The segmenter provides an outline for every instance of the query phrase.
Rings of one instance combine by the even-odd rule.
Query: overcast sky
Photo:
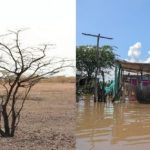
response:
[[[50,51],[50,55],[52,56],[56,56],[66,58],[75,59],[75,28],[76,30],[75,23],[75,13],[76,9],[75,4],[75,0],[11,0],[3,0],[5,1],[1,1],[0,10],[0,17],[1,21],[0,28],[0,35],[3,34],[7,33],[8,30],[17,30],[23,28],[28,28],[28,30],[24,31],[22,35],[22,42],[31,46],[34,46],[45,43],[48,44],[55,44],[55,48],[54,46]],[[64,75],[72,75],[75,73],[72,69],[70,70],[67,69],[63,74]]]

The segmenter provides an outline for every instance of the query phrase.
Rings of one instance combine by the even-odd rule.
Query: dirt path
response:
[[[15,136],[14,138],[0,138],[0,149],[3,150],[60,150],[73,150],[75,146],[74,127],[75,129],[75,84],[71,83],[40,83],[35,86],[29,96],[21,115],[21,120]]]

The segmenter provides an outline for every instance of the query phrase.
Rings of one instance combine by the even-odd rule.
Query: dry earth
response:
[[[21,119],[20,123],[17,129],[15,137],[11,138],[0,138],[0,150],[73,150],[75,146],[74,128],[75,128],[75,83],[38,83],[32,90],[26,102],[23,111],[22,109]]]

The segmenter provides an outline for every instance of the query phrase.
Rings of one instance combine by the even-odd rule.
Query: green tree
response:
[[[78,71],[83,72],[87,75],[88,78],[90,78],[94,76],[96,68],[98,67],[99,69],[99,74],[100,72],[103,80],[103,82],[102,87],[104,92],[105,73],[104,75],[105,70],[113,67],[116,55],[112,46],[106,45],[99,48],[99,54],[98,58],[99,58],[97,61],[96,54],[96,47],[94,46],[81,46],[77,47],[76,54],[76,67]]]
[[[96,52],[94,47],[84,46],[79,46],[81,47],[77,47],[76,52],[76,66],[78,71],[83,72],[90,78],[91,76],[92,78],[92,73],[93,75],[94,70],[96,67],[96,62],[95,55],[96,57]]]
[[[93,77],[92,76],[94,73],[97,66],[98,64],[98,66],[101,71],[112,67],[114,63],[116,55],[113,50],[114,50],[112,46],[106,45],[100,48],[99,49],[99,58],[97,62],[96,57],[96,47],[92,46],[81,46],[77,47],[76,52],[76,67],[78,71],[83,72],[89,77]]]

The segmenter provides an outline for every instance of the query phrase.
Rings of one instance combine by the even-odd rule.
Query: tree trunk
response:
[[[94,98],[94,102],[97,102],[98,97],[97,93],[98,95],[97,90],[97,79],[98,69],[96,69],[95,74],[95,85]]]
[[[16,114],[12,112],[12,117],[11,126],[11,130],[9,124],[9,119],[8,115],[6,111],[6,107],[4,106],[3,105],[2,117],[3,115],[4,125],[4,132],[1,128],[0,130],[0,133],[2,137],[13,137],[15,132],[16,126],[15,128],[16,118]]]
[[[102,81],[103,79],[102,88],[102,101],[105,102],[106,102],[105,95],[105,83],[104,72],[102,70]]]
[[[15,133],[15,123],[16,123],[16,115],[14,110],[12,111],[12,122],[11,122],[11,131],[10,131],[10,135],[12,137],[14,136],[14,133]],[[14,108],[13,108],[14,109]]]
[[[0,135],[7,137],[10,137],[10,132],[9,121],[6,109],[6,107],[7,106],[3,105],[3,109],[2,114],[4,122],[4,130],[6,130],[2,133],[1,131],[2,134]],[[3,135],[3,134],[4,134],[5,135]]]

